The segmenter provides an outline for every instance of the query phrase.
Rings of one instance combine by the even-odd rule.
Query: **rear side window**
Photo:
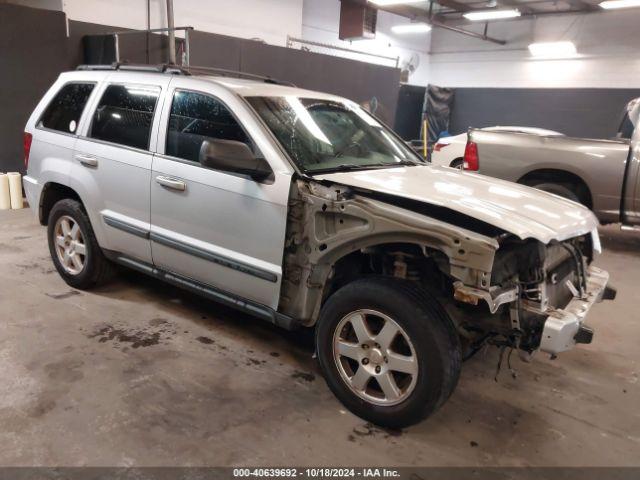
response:
[[[193,92],[181,91],[176,91],[172,104],[167,133],[166,154],[175,157],[197,162],[199,158],[200,147],[205,140],[212,139],[233,140],[243,142],[251,146],[251,142],[244,130],[224,104],[213,97]]]
[[[38,126],[67,133],[75,133],[82,113],[89,97],[94,88],[95,84],[83,83],[70,83],[63,86],[48,106],[42,116]]]
[[[160,91],[160,87],[125,85],[110,85],[105,91],[95,111],[89,137],[109,142],[141,149],[148,149],[152,123],[157,101]]]

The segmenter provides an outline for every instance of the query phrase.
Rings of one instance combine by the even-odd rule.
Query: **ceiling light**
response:
[[[479,21],[511,18],[518,17],[522,14],[516,9],[498,10],[492,9],[494,10],[470,11],[463,14],[466,19],[473,21]]]
[[[392,26],[391,29],[393,33],[400,34],[425,33],[431,31],[431,26],[425,23],[412,23],[414,24],[409,24]]]
[[[599,6],[605,9],[616,9],[625,8],[640,7],[640,0],[608,0],[600,3],[599,2]]]
[[[419,3],[420,3],[426,0],[369,0],[369,2],[379,6],[388,6],[404,4]]]
[[[574,43],[567,41],[561,41],[559,42],[533,43],[528,46],[529,50],[534,57],[543,58],[564,58],[576,56],[577,52]]]

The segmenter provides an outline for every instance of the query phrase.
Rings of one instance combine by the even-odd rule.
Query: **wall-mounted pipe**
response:
[[[396,62],[394,67],[398,68],[400,60],[400,57],[394,57],[362,51],[325,43],[308,40],[289,36],[287,36],[287,47],[291,48],[293,43],[297,43],[303,45],[308,45],[315,46],[327,49],[331,49],[339,51],[349,52],[350,53],[374,57]]]
[[[169,45],[169,64],[176,64],[175,38],[174,17],[173,0],[166,0],[167,14],[168,31]]]

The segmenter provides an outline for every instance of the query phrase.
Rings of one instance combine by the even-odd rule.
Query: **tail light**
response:
[[[25,170],[28,168],[29,158],[32,141],[32,134],[24,131],[23,138],[24,160]]]
[[[463,163],[463,169],[471,171],[479,171],[479,160],[477,144],[471,141],[468,141],[465,148]]]
[[[442,149],[449,145],[448,143],[436,143],[434,146],[434,151],[437,152],[441,151],[441,149]]]

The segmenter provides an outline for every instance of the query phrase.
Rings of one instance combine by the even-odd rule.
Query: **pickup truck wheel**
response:
[[[71,199],[64,199],[57,202],[50,211],[48,222],[48,241],[50,253],[54,264],[58,272],[68,285],[80,289],[88,289],[106,281],[111,275],[113,271],[113,266],[105,257],[97,242],[88,217],[82,206],[78,201]]]
[[[316,330],[316,348],[321,368],[329,387],[348,409],[357,415],[378,425],[395,428],[400,428],[414,424],[427,417],[446,401],[451,394],[458,380],[461,363],[461,350],[459,340],[450,318],[436,300],[415,283],[390,277],[371,277],[350,283],[333,294],[323,306]]]
[[[463,158],[456,158],[449,165],[451,168],[462,169],[464,161]]]
[[[543,183],[536,184],[530,185],[534,188],[554,194],[573,201],[575,202],[585,204],[583,202],[575,191],[573,185],[569,184]]]

